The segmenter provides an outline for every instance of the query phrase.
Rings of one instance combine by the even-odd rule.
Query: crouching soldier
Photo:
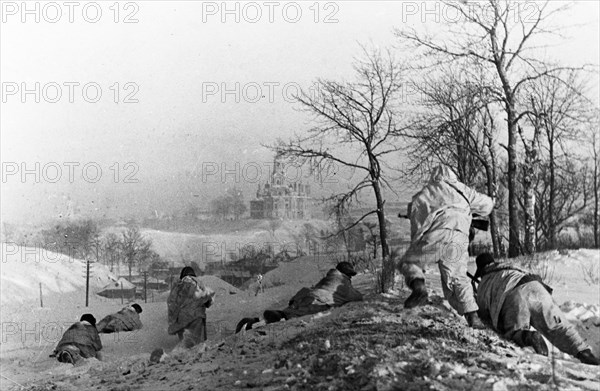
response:
[[[405,309],[427,304],[428,292],[425,285],[424,263],[438,263],[444,296],[459,315],[464,315],[470,327],[480,329],[485,327],[478,318],[477,313],[478,308],[474,298],[472,288],[466,275],[468,256],[469,231],[472,221],[472,215],[488,216],[494,208],[494,199],[479,193],[458,181],[457,177],[447,166],[438,166],[433,170],[429,181],[422,190],[413,196],[406,215],[410,219],[411,233],[411,244],[396,266],[404,276],[406,284],[413,291],[404,303]]]
[[[168,308],[168,332],[170,335],[177,334],[183,347],[190,348],[207,339],[206,326],[206,309],[211,306],[215,292],[205,286],[201,280],[196,275],[193,269],[189,266],[183,268],[180,275],[180,280],[174,285],[167,302]]]
[[[96,320],[92,314],[85,314],[81,316],[80,321],[73,324],[66,330],[56,347],[53,353],[50,357],[56,357],[59,362],[76,364],[87,358],[96,358],[102,361],[102,344],[96,326]]]
[[[275,310],[266,310],[263,315],[266,323],[278,322],[282,319],[289,319],[306,315],[314,314],[325,311],[333,307],[338,307],[350,302],[363,300],[363,295],[351,285],[351,278],[357,274],[352,265],[348,262],[342,262],[337,265],[335,269],[330,269],[325,277],[318,282],[313,288],[302,288],[289,302],[289,306],[285,309],[281,311]]]
[[[135,303],[126,307],[125,307],[116,313],[108,315],[99,322],[98,321],[97,328],[100,333],[108,333],[137,330],[142,328],[142,324],[139,315],[142,311],[141,306]]]
[[[482,320],[507,339],[514,341],[519,346],[531,346],[539,354],[548,355],[548,349],[542,335],[560,350],[575,357],[584,363],[592,365],[599,365],[600,361],[592,354],[590,347],[584,341],[573,326],[566,318],[551,296],[552,289],[543,283],[541,277],[501,262],[496,262],[490,254],[481,254],[476,259],[477,269],[474,279],[482,278],[476,293],[479,307],[479,314]],[[529,330],[532,325],[537,331]]]

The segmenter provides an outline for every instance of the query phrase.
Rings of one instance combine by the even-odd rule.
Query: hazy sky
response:
[[[11,221],[37,221],[67,214],[69,202],[86,214],[114,216],[174,209],[189,202],[203,202],[211,191],[221,191],[238,179],[241,186],[256,189],[256,184],[243,180],[246,176],[266,178],[270,155],[260,144],[291,136],[309,126],[306,115],[295,110],[289,99],[299,85],[308,89],[315,78],[351,79],[353,58],[360,54],[359,42],[385,48],[397,44],[392,28],[408,25],[436,31],[436,15],[422,13],[423,2],[348,1],[344,2],[227,2],[210,2],[191,1],[73,2],[70,7],[63,2],[27,2],[29,12],[24,12],[21,2],[3,1],[0,29],[2,97],[1,117],[2,187],[2,218]],[[565,32],[570,41],[551,48],[548,55],[570,64],[599,63],[599,7],[596,1],[581,1],[570,11],[561,15],[560,24],[574,26]],[[236,171],[240,177],[220,175],[223,168]],[[22,94],[24,88],[35,91],[38,82],[39,93]],[[443,5],[428,1],[428,10]],[[409,58],[410,53],[395,53],[400,58]],[[33,173],[21,177],[24,167]]]

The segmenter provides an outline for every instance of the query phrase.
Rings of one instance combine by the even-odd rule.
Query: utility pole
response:
[[[87,255],[86,258],[86,302],[85,306],[88,307],[89,305],[89,291],[90,271],[90,262],[89,255]],[[98,244],[99,243],[95,242],[94,243],[96,247],[96,262],[100,261],[99,260],[99,253]]]
[[[143,272],[144,276],[144,300],[146,304],[147,302],[147,278],[148,272],[146,271]]]
[[[171,262],[171,268],[169,270],[169,276],[170,290],[172,290],[173,284],[173,277],[172,273],[174,266],[174,262]]]
[[[88,307],[89,303],[89,289],[90,269],[90,263],[89,258],[87,258],[86,263],[86,301],[85,306]]]

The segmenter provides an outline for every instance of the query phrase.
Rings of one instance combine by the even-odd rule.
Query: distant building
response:
[[[250,201],[250,217],[254,219],[307,219],[311,218],[312,199],[310,197],[310,186],[306,185],[301,182],[291,182],[286,179],[286,164],[276,157],[274,161],[273,170],[267,183],[262,187],[259,183],[256,195],[256,199]]]

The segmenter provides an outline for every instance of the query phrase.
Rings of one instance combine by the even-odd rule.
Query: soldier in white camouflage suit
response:
[[[142,324],[139,314],[143,311],[140,305],[136,303],[125,307],[116,313],[105,316],[97,325],[98,333],[108,333],[138,330],[142,328]]]
[[[347,303],[355,301],[362,301],[363,297],[362,293],[352,286],[351,279],[357,274],[352,265],[348,262],[340,262],[335,269],[330,269],[325,277],[318,282],[313,288],[303,288],[299,291],[290,299],[288,307],[282,310],[266,310],[263,314],[266,323],[272,323],[284,319],[288,320],[292,318],[319,313],[327,310],[333,307],[340,307]]]
[[[196,275],[193,269],[189,266],[183,268],[180,275],[180,280],[174,285],[167,301],[168,307],[168,323],[169,321],[168,333],[172,335],[177,334],[183,347],[189,348],[207,339],[206,326],[206,309],[212,305],[213,299],[215,292],[208,288],[203,283]]]
[[[440,271],[443,294],[450,304],[460,315],[464,315],[470,327],[481,329],[485,327],[477,316],[477,307],[470,282],[466,276],[468,257],[469,230],[473,214],[486,217],[493,210],[494,202],[492,198],[479,193],[458,181],[456,176],[447,166],[438,166],[433,170],[429,181],[420,192],[414,195],[408,209],[407,215],[411,223],[411,244],[397,265],[412,293],[404,304],[407,309],[427,303],[428,296],[422,264],[437,263]]]
[[[352,264],[348,262],[340,262],[335,269],[330,269],[325,277],[320,280],[316,285],[310,288],[305,287],[301,289],[290,299],[288,307],[282,310],[268,310],[264,311],[263,316],[264,322],[257,317],[253,318],[244,318],[236,325],[236,334],[242,330],[249,330],[255,325],[259,325],[271,323],[326,311],[334,307],[339,307],[351,302],[364,300],[362,293],[352,286],[351,278],[357,274]]]
[[[58,361],[63,363],[78,364],[84,359],[95,358],[99,360],[103,360],[102,351],[102,343],[97,330],[95,317],[91,314],[83,314],[79,321],[70,326],[65,332],[50,357],[56,357]]]

